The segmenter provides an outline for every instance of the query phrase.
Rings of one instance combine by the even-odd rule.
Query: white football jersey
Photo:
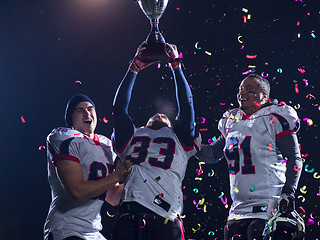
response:
[[[48,179],[51,188],[52,200],[44,228],[45,240],[50,232],[55,240],[59,240],[71,236],[77,236],[89,240],[105,239],[99,231],[102,229],[100,211],[105,199],[106,193],[91,199],[74,200],[65,190],[63,185],[58,177],[54,163],[62,159],[78,162],[82,168],[85,180],[97,180],[111,174],[114,168],[114,160],[116,156],[112,149],[112,145],[110,140],[104,136],[100,135],[95,135],[94,141],[80,132],[69,128],[56,128],[48,135],[47,140]]]
[[[276,147],[276,140],[283,135],[295,133],[299,127],[298,117],[296,112],[292,107],[285,105],[271,105],[263,108],[248,117],[239,109],[233,109],[225,113],[219,123],[219,129],[226,140],[224,152],[229,167],[230,189],[231,197],[233,201],[229,214],[229,220],[233,219],[256,218],[269,219],[271,212],[276,210],[278,198],[279,198],[286,179],[285,174],[286,163],[280,152]]]
[[[131,159],[136,163],[131,168],[132,171],[126,180],[121,202],[135,201],[159,215],[172,221],[182,212],[183,206],[182,181],[184,177],[189,158],[195,154],[197,149],[201,143],[201,139],[200,135],[193,141],[196,146],[188,147],[181,143],[172,128],[164,127],[158,130],[153,130],[147,127],[135,128],[133,135],[127,144],[117,151],[121,160],[127,159]]]

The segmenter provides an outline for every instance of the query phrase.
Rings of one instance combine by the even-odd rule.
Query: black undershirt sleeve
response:
[[[283,136],[276,141],[276,145],[280,151],[283,156],[287,158],[286,165],[287,170],[285,171],[286,180],[285,184],[283,188],[282,193],[290,194],[295,192],[300,178],[302,167],[302,160],[299,148],[298,140],[296,134],[290,134]]]
[[[204,162],[208,164],[215,164],[219,162],[224,156],[224,152],[223,151],[225,144],[225,137],[224,139],[223,135],[220,135],[218,139],[216,141],[209,145],[205,145],[200,151],[196,153],[196,156],[199,160]]]

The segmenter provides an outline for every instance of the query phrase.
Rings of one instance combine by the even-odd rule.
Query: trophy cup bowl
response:
[[[151,30],[146,40],[148,44],[144,52],[141,57],[141,61],[149,61],[168,62],[168,56],[164,50],[165,40],[163,36],[159,30],[159,20],[164,12],[167,6],[169,0],[137,0],[140,7],[144,13],[150,21],[151,26]]]

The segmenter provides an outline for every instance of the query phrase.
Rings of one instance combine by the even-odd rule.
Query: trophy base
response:
[[[168,63],[169,58],[165,51],[164,46],[165,48],[165,43],[163,42],[149,43],[148,41],[148,44],[143,52],[140,57],[140,61],[145,62],[157,61],[156,62]]]

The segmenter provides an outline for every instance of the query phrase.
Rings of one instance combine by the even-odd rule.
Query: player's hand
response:
[[[291,195],[285,193],[282,193],[279,200],[279,212],[281,213],[285,213],[289,214],[293,211],[295,210],[295,202],[294,197],[295,196]]]
[[[142,59],[141,59],[143,55],[147,55],[145,53],[148,43],[145,41],[139,46],[135,55],[129,67],[130,71],[136,74],[140,71],[149,66],[155,63],[157,61],[142,61]]]
[[[170,66],[173,69],[177,69],[175,68],[181,67],[181,63],[177,60],[179,60],[179,54],[176,45],[167,43],[165,45],[165,51],[168,57],[168,59]]]
[[[117,163],[114,173],[118,175],[119,181],[120,183],[124,181],[126,178],[131,172],[130,168],[132,164],[132,162],[131,160],[127,160],[123,162],[119,161]]]

